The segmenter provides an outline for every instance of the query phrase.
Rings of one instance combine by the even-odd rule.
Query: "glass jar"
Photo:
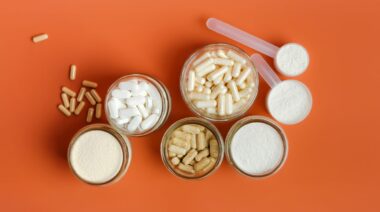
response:
[[[188,117],[190,118],[185,118],[177,121],[168,128],[165,133],[162,139],[160,148],[161,156],[163,162],[166,168],[174,175],[181,178],[186,179],[201,179],[206,177],[210,175],[216,171],[220,166],[223,160],[224,154],[224,143],[223,138],[217,128],[210,122],[204,119],[195,117]],[[186,125],[190,124],[199,125],[204,127],[210,131],[214,136],[218,144],[218,156],[215,162],[214,167],[207,172],[203,173],[199,175],[190,175],[182,171],[175,167],[170,161],[168,147],[170,138],[173,132],[180,127]]]
[[[143,136],[151,133],[155,131],[161,127],[166,121],[170,113],[171,109],[171,98],[168,90],[163,83],[147,75],[143,74],[131,74],[122,77],[115,81],[109,88],[106,97],[105,104],[105,112],[107,119],[111,126],[125,134],[131,136]],[[117,124],[115,119],[111,118],[110,111],[108,105],[109,100],[112,98],[112,91],[117,88],[120,82],[125,82],[132,80],[136,80],[140,81],[145,82],[153,86],[158,92],[161,99],[162,104],[160,109],[159,107],[160,113],[157,122],[151,127],[149,129],[143,130],[139,127],[139,129],[133,132],[128,131],[125,125]]]
[[[199,49],[188,58],[185,63],[182,69],[180,80],[180,88],[182,97],[192,112],[201,117],[207,119],[211,121],[226,121],[237,118],[243,115],[252,105],[257,96],[259,85],[258,73],[254,67],[254,65],[251,61],[249,56],[242,50],[234,46],[227,44],[221,43],[216,44],[210,44],[203,47]],[[219,115],[214,113],[210,113],[205,110],[197,108],[194,103],[189,97],[188,84],[189,74],[192,69],[193,63],[199,58],[203,56],[207,52],[211,52],[212,54],[216,54],[212,52],[218,52],[216,51],[221,50],[225,52],[232,51],[238,55],[246,60],[246,64],[244,66],[252,69],[252,70],[247,79],[249,79],[253,85],[252,89],[249,93],[249,97],[244,99],[244,101],[241,105],[235,104],[237,108],[234,108],[232,113],[227,115]]]
[[[125,174],[130,164],[132,156],[132,152],[130,143],[127,137],[121,134],[109,125],[103,124],[92,124],[84,127],[77,132],[72,138],[68,148],[68,153],[67,155],[69,166],[72,171],[76,177],[82,181],[91,185],[98,185],[96,186],[110,184],[119,181]],[[91,131],[103,131],[113,136],[117,141],[120,145],[122,153],[122,160],[121,165],[118,171],[113,177],[102,182],[94,182],[87,179],[79,174],[78,170],[76,170],[73,159],[73,148],[81,135]]]
[[[227,160],[237,171],[244,175],[255,178],[261,178],[269,176],[274,174],[282,167],[286,160],[288,151],[288,144],[286,135],[282,128],[278,124],[272,120],[266,117],[262,116],[249,116],[240,120],[233,125],[230,129],[226,137],[225,144],[225,152]],[[235,134],[240,128],[250,123],[254,123],[259,122],[269,125],[277,131],[281,138],[283,146],[283,150],[282,154],[281,159],[274,168],[268,171],[261,174],[251,174],[246,172],[239,167],[233,157],[232,158],[231,147],[232,141]]]

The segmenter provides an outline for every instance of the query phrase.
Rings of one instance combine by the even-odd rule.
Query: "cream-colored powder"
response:
[[[79,136],[71,148],[70,159],[71,164],[76,173],[83,179],[92,183],[103,183],[108,181],[115,177],[119,171],[123,162],[123,153],[121,145],[113,135],[103,130],[92,130],[86,132]]]

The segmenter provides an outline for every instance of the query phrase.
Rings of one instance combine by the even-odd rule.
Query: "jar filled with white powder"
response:
[[[92,124],[81,129],[75,134],[70,143],[68,150],[68,160],[70,168],[76,177],[85,182],[92,185],[103,185],[115,182],[122,178],[128,169],[131,159],[131,148],[128,138],[119,133],[109,125],[101,124]]]
[[[265,177],[274,174],[279,170],[286,160],[288,148],[287,139],[285,133],[280,126],[270,119],[262,116],[250,116],[242,119],[235,123],[228,132],[225,143],[226,156],[229,163],[241,173],[251,177]]]

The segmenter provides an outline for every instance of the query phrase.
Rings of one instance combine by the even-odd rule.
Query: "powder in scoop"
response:
[[[309,64],[309,56],[305,48],[302,46],[298,44],[294,43],[290,43],[281,47],[276,54],[275,63],[276,68],[284,75],[292,77],[297,76],[303,73],[307,68]]]
[[[284,144],[281,136],[276,129],[267,124],[259,122],[253,122],[245,125],[238,129],[234,135],[231,142],[231,156],[237,167],[245,173],[252,175],[263,175],[272,171],[278,167],[284,155]]]
[[[121,145],[113,135],[103,130],[90,130],[79,136],[71,148],[70,156],[70,160],[72,167],[76,173],[79,176],[86,181],[93,183],[104,183],[110,180],[116,176],[120,170],[123,160],[123,153]]]

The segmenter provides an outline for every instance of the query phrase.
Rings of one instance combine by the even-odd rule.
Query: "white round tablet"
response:
[[[307,117],[311,110],[312,106],[312,98],[311,93],[307,87],[302,83],[296,80],[286,80],[281,82],[271,89],[266,102],[269,113],[278,121],[284,124],[290,125],[299,123]]]
[[[277,70],[281,73],[286,76],[292,77],[297,76],[303,73],[307,68],[309,64],[309,56],[307,51],[302,45],[295,43],[289,43],[284,45],[277,51],[277,52],[275,56],[275,66]]]
[[[243,172],[249,175],[258,176],[263,176],[276,170],[280,165],[285,155],[285,148],[283,139],[279,132],[269,124],[258,122],[254,122],[241,126],[233,136],[231,143],[230,151],[232,159],[237,167]]]
[[[84,133],[78,137],[71,148],[69,160],[73,169],[78,176],[87,182],[99,184],[112,180],[120,171],[123,161],[123,152],[120,144],[116,137],[106,131],[100,130],[91,130]]]

